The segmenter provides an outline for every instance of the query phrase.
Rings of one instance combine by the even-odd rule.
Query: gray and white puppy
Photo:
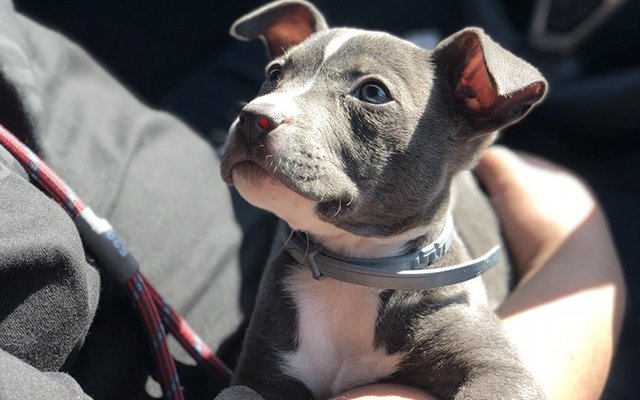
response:
[[[266,79],[257,98],[246,105],[232,127],[222,163],[222,176],[248,201],[281,217],[293,230],[307,232],[310,243],[319,243],[331,253],[363,259],[384,259],[417,250],[439,237],[448,214],[453,212],[457,232],[448,251],[429,268],[448,266],[468,260],[499,240],[498,228],[478,191],[463,172],[473,166],[481,151],[493,141],[496,130],[520,120],[544,95],[547,83],[536,69],[490,40],[479,28],[466,29],[441,42],[432,52],[385,33],[343,28],[329,29],[318,9],[303,1],[276,1],[241,17],[231,28],[232,35],[244,41],[262,37],[272,60],[266,68]],[[481,279],[426,290],[397,290],[363,286],[332,279],[315,280],[309,270],[284,250],[267,267],[233,384],[248,386],[266,399],[322,399],[368,382],[393,382],[416,386],[442,399],[538,399],[544,397],[501,330],[500,322],[488,306]]]

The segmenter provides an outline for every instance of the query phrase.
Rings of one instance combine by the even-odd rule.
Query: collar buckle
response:
[[[316,261],[315,256],[321,251],[316,251],[315,253],[309,254],[307,258],[309,262],[310,269],[312,273],[313,278],[318,281],[321,281],[325,276],[320,269]]]
[[[420,250],[418,256],[412,264],[410,269],[421,269],[425,267],[430,265],[440,258],[444,252],[443,248],[434,243],[434,246],[430,248],[426,251]]]
[[[308,266],[312,273],[313,278],[318,281],[322,280],[326,275],[321,271],[316,259],[316,256],[323,251],[324,247],[317,243],[310,243],[307,251],[303,260],[303,264],[306,260]]]

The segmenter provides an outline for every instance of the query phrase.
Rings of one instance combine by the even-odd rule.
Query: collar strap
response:
[[[318,280],[329,277],[346,282],[374,288],[411,290],[428,289],[464,282],[480,275],[496,264],[499,258],[500,247],[496,246],[483,256],[464,263],[438,268],[427,268],[441,258],[451,245],[454,233],[452,217],[448,215],[441,233],[435,241],[415,252],[409,254],[386,258],[370,259],[344,257],[331,252],[318,243],[311,242],[299,232],[293,233],[285,248],[296,261],[310,269],[314,278]]]

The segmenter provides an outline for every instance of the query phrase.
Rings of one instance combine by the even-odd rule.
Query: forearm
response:
[[[558,251],[542,266],[536,268],[535,274],[529,276],[512,294],[498,311],[507,334],[520,353],[523,361],[550,399],[598,399],[604,387],[621,327],[625,304],[625,287],[620,262],[610,237],[606,221],[598,208],[594,208],[593,213],[566,241]],[[391,385],[370,385],[335,397],[335,399],[363,400],[385,399],[430,400],[429,396],[413,388]]]
[[[497,312],[503,320],[505,329],[512,342],[518,349],[524,362],[550,399],[598,399],[604,387],[619,334],[625,306],[625,288],[620,263],[608,231],[606,221],[599,209],[594,207],[593,212],[541,269],[520,285]]]

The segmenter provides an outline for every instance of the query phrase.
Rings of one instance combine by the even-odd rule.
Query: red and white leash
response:
[[[165,327],[181,345],[208,374],[228,385],[232,372],[199,337],[174,308],[169,305],[141,273],[137,262],[107,220],[97,216],[54,171],[7,129],[0,125],[0,145],[4,146],[19,162],[41,189],[61,205],[74,220],[84,243],[92,253],[100,268],[106,268],[117,281],[123,285],[143,325],[155,364],[157,373],[165,398],[175,400],[184,399],[174,361],[169,352],[167,344]]]

